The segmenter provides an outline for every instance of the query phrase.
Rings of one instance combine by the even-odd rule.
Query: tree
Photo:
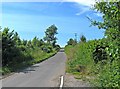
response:
[[[32,47],[32,43],[30,39],[27,43],[27,46],[31,48]]]
[[[83,34],[80,38],[80,42],[86,42],[86,38]]]
[[[17,32],[15,32],[13,38],[14,42],[16,42],[16,46],[20,45],[21,43],[21,41]]]
[[[23,38],[22,43],[25,47],[27,44],[27,40],[24,40]]]
[[[32,41],[32,45],[34,46],[38,46],[39,45],[38,40],[39,39],[35,36]]]
[[[57,38],[55,36],[57,33],[58,35],[57,31],[57,27],[54,25],[52,25],[46,29],[45,34],[44,40],[48,42],[47,43],[51,44],[53,47],[54,47],[57,41],[56,42]]]
[[[70,38],[68,42],[66,43],[69,45],[76,45],[77,43],[77,41],[71,38]]]
[[[38,47],[42,46],[44,43],[44,41],[43,40],[36,37],[34,37],[32,41],[32,45]]]
[[[116,60],[120,59],[120,49],[119,51],[120,47],[120,8],[119,10],[120,6],[120,1],[116,2],[96,2],[96,3],[94,7],[94,9],[95,9],[101,13],[103,14],[103,22],[100,22],[92,20],[91,19],[92,25],[97,26],[98,26],[99,29],[105,29],[105,36],[107,40],[106,43],[107,44],[109,45],[108,51],[112,59],[110,60]],[[118,57],[113,57],[116,56]]]
[[[39,46],[45,45],[44,44],[44,43],[43,39],[40,39],[39,42]]]
[[[14,30],[11,32],[9,32],[9,28],[4,28],[4,29],[2,33],[2,65],[5,66],[10,64],[13,60],[13,58],[19,55],[19,51],[15,44],[16,43],[14,39]]]

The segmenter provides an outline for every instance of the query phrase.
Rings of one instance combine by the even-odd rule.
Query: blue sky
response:
[[[57,37],[58,39],[57,43],[61,45],[62,46],[66,45],[66,42],[71,38],[75,38],[73,33],[77,33],[78,41],[81,35],[85,35],[87,39],[87,40],[98,39],[103,37],[104,31],[102,30],[100,30],[96,27],[90,27],[90,21],[85,17],[87,16],[91,17],[93,19],[100,21],[102,21],[102,18],[100,13],[96,13],[95,11],[91,10],[89,5],[86,5],[75,2],[13,2],[5,2],[3,3],[2,4],[2,13],[1,12],[0,14],[2,14],[2,24],[0,22],[0,26],[1,24],[2,28],[7,27],[11,29],[11,30],[15,30],[19,34],[21,39],[25,39],[30,40],[34,37],[36,36],[40,38],[43,38],[45,34],[44,33],[47,28],[51,25],[54,24],[56,25],[58,29],[58,33]]]

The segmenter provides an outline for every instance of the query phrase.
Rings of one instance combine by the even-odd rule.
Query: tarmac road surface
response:
[[[60,83],[60,77],[61,75],[65,75],[65,65],[66,59],[67,59],[63,49],[61,49],[57,54],[50,58],[40,63],[34,65],[21,71],[14,74],[6,78],[2,79],[2,87],[58,87]]]

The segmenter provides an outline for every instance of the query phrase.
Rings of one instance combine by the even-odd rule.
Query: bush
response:
[[[42,50],[47,53],[53,52],[53,47],[49,45],[44,45],[43,47],[42,45]]]
[[[68,56],[68,64],[67,62],[68,66],[68,70],[66,71],[73,72],[73,70],[74,72],[78,72],[77,71],[74,71],[76,68],[78,68],[79,65],[79,68],[84,67],[85,67],[85,68],[87,72],[87,68],[93,67],[90,65],[93,65],[94,61],[93,63],[92,56],[92,50],[94,50],[89,48],[92,48],[92,44],[94,44],[94,42],[91,42],[91,41],[87,43],[81,43],[77,45],[74,47],[67,46],[65,47],[65,51]]]
[[[59,45],[55,45],[55,48],[58,52],[60,50],[60,46]]]
[[[93,52],[93,58],[95,63],[98,63],[100,61],[107,60],[107,54],[105,48],[107,48],[99,45],[98,44],[95,48],[95,50]]]
[[[68,59],[67,64],[67,72],[74,74],[81,75],[85,78],[85,76],[94,76],[94,79],[89,79],[89,80],[94,86],[101,87],[120,87],[119,84],[120,80],[119,79],[120,72],[119,68],[120,69],[118,60],[113,60],[111,63],[111,59],[113,59],[117,57],[117,56],[112,57],[113,54],[110,54],[106,51],[109,49],[110,49],[106,42],[105,38],[97,40],[92,40],[85,43],[80,43],[75,46],[67,46],[65,47],[65,51],[67,55]],[[114,55],[118,55],[116,54],[114,54]]]

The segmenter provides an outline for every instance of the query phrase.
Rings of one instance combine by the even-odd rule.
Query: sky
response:
[[[93,19],[93,20],[102,21],[102,14],[96,12],[89,8],[93,7],[91,5],[95,3],[93,0],[87,0],[85,3],[85,0],[74,0],[74,2],[69,0],[62,0],[58,2],[2,2],[2,7],[1,5],[0,9],[2,9],[2,12],[0,12],[0,15],[2,15],[2,23],[0,23],[0,26],[3,28],[7,27],[10,28],[10,31],[15,30],[16,33],[17,31],[21,39],[31,40],[36,36],[42,39],[45,35],[44,33],[47,28],[53,24],[54,24],[57,26],[58,30],[58,34],[56,35],[58,39],[57,42],[62,47],[66,45],[68,40],[71,38],[75,39],[75,33],[77,33],[77,40],[79,40],[80,36],[83,35],[87,38],[87,40],[99,39],[103,37],[104,35],[104,30],[101,30],[94,26],[90,27],[91,23],[87,18],[87,16]]]

